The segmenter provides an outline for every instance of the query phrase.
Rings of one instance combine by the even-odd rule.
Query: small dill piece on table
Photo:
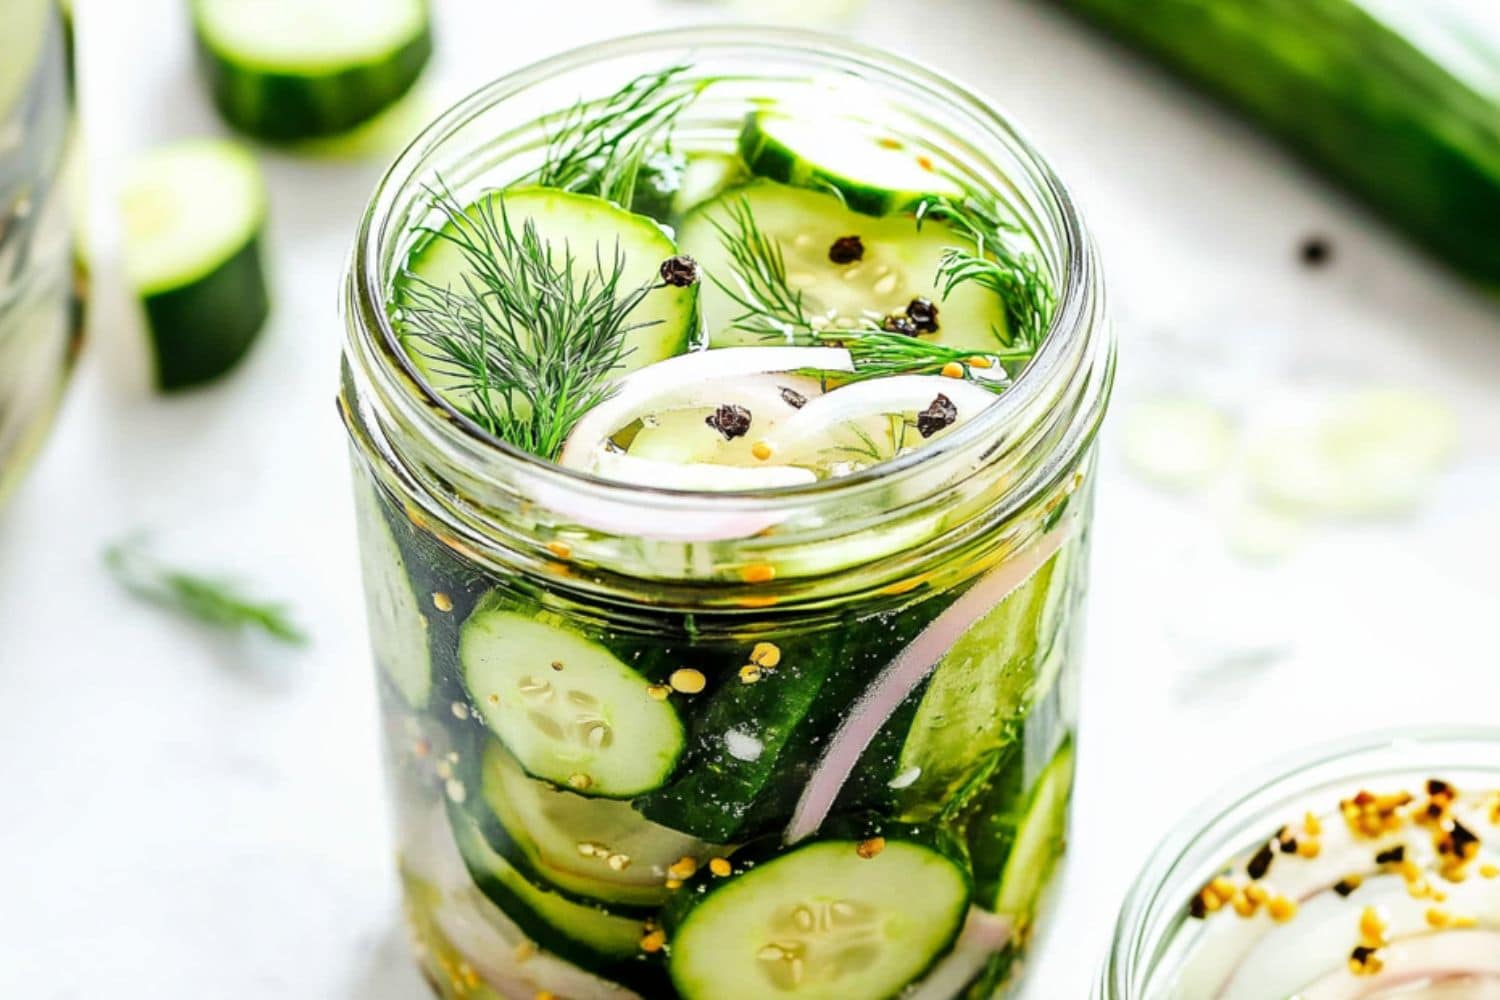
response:
[[[710,278],[740,309],[729,327],[769,340],[776,339],[794,345],[842,346],[849,351],[856,371],[838,376],[844,382],[908,374],[938,374],[956,363],[971,377],[974,370],[1025,363],[1035,353],[1035,344],[1017,337],[1001,349],[980,354],[885,330],[872,319],[864,316],[854,328],[819,325],[808,313],[802,293],[790,287],[781,246],[760,228],[746,198],[728,207],[727,222],[713,221],[734,273],[728,278],[710,274]],[[984,376],[973,381],[998,393],[1007,385],[1007,380]],[[806,371],[801,374],[823,375],[827,372]],[[951,289],[953,282],[944,286],[944,296]]]
[[[931,196],[921,200],[915,212],[919,227],[927,219],[944,222],[964,234],[971,246],[945,249],[935,279],[945,300],[957,286],[968,281],[980,284],[999,296],[1005,304],[1009,330],[995,333],[1006,346],[1034,354],[1040,347],[1055,305],[1055,292],[1035,255],[1016,250],[1010,242],[1021,230],[1006,220],[999,203],[971,192],[961,197]]]
[[[146,553],[138,539],[112,544],[104,553],[105,565],[120,584],[130,593],[142,599],[216,627],[230,631],[256,629],[277,640],[294,645],[306,644],[307,636],[292,620],[283,604],[255,600],[245,595],[233,581],[197,574],[168,566]]]
[[[692,66],[681,64],[634,78],[610,96],[595,100],[581,100],[546,123],[549,130],[545,161],[521,181],[541,186],[598,195],[627,208],[632,202],[636,184],[645,161],[656,150],[670,147],[669,132],[678,115],[692,102],[709,80],[688,84],[680,79]]]
[[[459,249],[467,265],[462,290],[440,287],[410,272],[405,273],[406,291],[399,308],[400,336],[431,362],[435,371],[456,381],[468,403],[458,407],[489,433],[542,458],[554,459],[577,421],[612,393],[611,376],[628,356],[627,335],[659,321],[629,323],[628,316],[659,283],[623,287],[625,257],[617,244],[607,257],[597,246],[591,259],[578,257],[566,243],[559,249],[543,238],[529,218],[516,230],[505,210],[502,192],[466,212],[447,191],[432,191],[431,196],[448,225],[428,231]]]

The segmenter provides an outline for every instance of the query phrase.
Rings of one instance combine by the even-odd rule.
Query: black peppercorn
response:
[[[1300,256],[1304,265],[1310,268],[1319,267],[1327,263],[1332,254],[1331,244],[1322,236],[1311,236],[1304,240],[1300,248]]]
[[[1269,842],[1262,845],[1247,865],[1247,873],[1252,880],[1260,880],[1266,875],[1270,868],[1274,858],[1274,852]]]
[[[696,284],[700,277],[700,270],[697,263],[693,258],[686,255],[679,255],[667,259],[662,264],[659,272],[661,281],[670,286],[682,288]]]
[[[917,429],[924,439],[929,438],[939,431],[950,426],[956,421],[958,414],[956,407],[949,398],[942,394],[938,394],[928,408],[917,415]]]
[[[858,235],[842,236],[835,240],[830,247],[828,253],[829,258],[834,264],[845,265],[857,262],[863,259],[865,249],[861,239]]]
[[[919,297],[912,300],[906,310],[906,314],[915,325],[917,330],[924,333],[932,333],[938,330],[938,306],[929,299]]]
[[[751,424],[751,413],[747,408],[733,404],[722,404],[705,419],[705,423],[723,435],[727,441],[746,435]]]
[[[919,332],[917,325],[909,316],[902,314],[892,314],[885,317],[881,328],[887,332],[900,334],[915,337]]]

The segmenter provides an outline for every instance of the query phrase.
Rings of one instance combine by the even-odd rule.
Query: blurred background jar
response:
[[[44,439],[76,357],[83,326],[82,268],[76,262],[69,208],[77,157],[72,55],[72,21],[68,6],[55,0],[4,0],[3,26],[0,30],[0,502],[4,501]]]

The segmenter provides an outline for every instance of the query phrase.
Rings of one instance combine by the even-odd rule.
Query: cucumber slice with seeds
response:
[[[261,258],[261,232],[265,224],[267,200],[261,173],[252,155],[236,144],[217,140],[195,140],[153,150],[130,173],[122,194],[125,269],[128,280],[142,302],[154,350],[157,381],[162,390],[173,390],[203,383],[224,374],[245,354],[264,324],[271,308]]]
[[[483,601],[460,629],[459,654],[465,685],[486,724],[531,775],[590,796],[629,798],[662,785],[674,769],[686,743],[683,724],[671,702],[653,696],[650,682],[602,646],[569,627],[559,616],[536,612],[520,614],[497,594]]]
[[[748,865],[754,849],[736,855],[732,878],[709,877],[683,891],[663,916],[671,947],[669,969],[674,986],[686,1000],[761,1000],[772,995],[807,1000],[895,997],[951,948],[967,913],[971,890],[965,865],[924,831],[903,827],[883,830],[878,838],[833,836],[775,852]]]
[[[530,186],[492,193],[465,209],[470,221],[506,221],[518,235],[529,220],[549,246],[556,266],[561,268],[565,251],[573,254],[576,278],[595,275],[598,259],[607,273],[617,247],[625,262],[619,286],[621,292],[656,281],[661,263],[679,252],[670,237],[653,219],[626,211],[598,197]],[[697,325],[696,304],[698,285],[681,288],[669,286],[650,291],[626,321],[636,327],[625,339],[626,352],[616,377],[686,351]],[[484,288],[460,245],[466,239],[449,223],[414,247],[394,288],[398,314],[403,292],[416,281],[467,296],[466,280]],[[461,409],[471,402],[461,382],[428,355],[418,339],[406,337],[407,353],[429,383]]]
[[[355,484],[356,521],[371,645],[375,661],[409,706],[419,711],[427,705],[434,685],[428,638],[428,625],[408,574],[403,553],[381,510],[376,486],[361,474]]]
[[[911,208],[926,195],[960,195],[959,187],[941,174],[930,156],[906,141],[883,133],[871,124],[848,118],[793,116],[768,110],[749,114],[738,141],[741,154],[753,173],[794,186],[835,191],[852,211],[879,216]]]
[[[220,113],[230,125],[252,136],[273,141],[310,139],[343,133],[373,118],[404,96],[421,75],[433,48],[425,0],[193,0],[192,8],[199,63]]]
[[[482,757],[479,791],[483,833],[490,845],[536,884],[559,892],[572,899],[601,904],[621,913],[647,912],[668,901],[667,868],[685,856],[703,860],[719,852],[717,848],[643,818],[628,803],[580,796],[527,776],[515,759],[497,742],[490,739]]]
[[[1014,843],[1008,854],[993,905],[995,911],[1027,920],[1034,916],[1040,898],[1064,850],[1075,765],[1073,743],[1067,742],[1057,753],[1037,780],[1024,817],[1015,832]]]
[[[761,337],[730,328],[734,319],[745,311],[717,282],[736,288],[737,276],[719,229],[736,232],[731,212],[741,205],[748,208],[758,228],[777,245],[784,259],[789,287],[803,296],[805,312],[826,322],[829,329],[852,328],[867,319],[880,323],[888,315],[904,312],[916,297],[938,304],[937,331],[921,338],[979,354],[1000,350],[1008,339],[1005,302],[991,290],[971,281],[958,284],[945,300],[934,282],[945,248],[966,245],[962,236],[946,225],[929,219],[919,227],[910,215],[875,219],[848,209],[836,196],[762,180],[731,190],[697,208],[684,219],[678,237],[682,251],[694,257],[713,280],[702,281],[701,308],[711,347],[765,344]],[[829,254],[835,240],[858,235],[863,247],[862,259],[845,264],[834,263]]]

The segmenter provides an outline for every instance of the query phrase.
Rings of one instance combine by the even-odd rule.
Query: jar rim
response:
[[[532,63],[480,87],[436,118],[407,146],[379,182],[358,230],[351,260],[347,306],[360,317],[349,334],[372,339],[376,357],[398,366],[425,424],[463,448],[482,448],[486,457],[549,488],[604,502],[648,504],[655,508],[733,513],[767,513],[842,497],[918,475],[948,457],[975,451],[997,430],[1016,425],[1062,379],[1074,379],[1069,359],[1103,345],[1105,390],[1113,371],[1113,344],[1096,321],[1093,299],[1102,283],[1092,245],[1069,191],[1020,130],[996,108],[947,76],[882,50],[820,33],[791,28],[703,26],[652,31],[585,45]],[[387,293],[378,264],[398,198],[419,175],[423,154],[479,115],[537,86],[608,59],[684,50],[707,53],[758,48],[813,55],[865,76],[897,76],[984,123],[1030,175],[1049,204],[1042,206],[1059,224],[1061,260],[1055,307],[1038,352],[1006,391],[983,413],[927,447],[843,477],[823,479],[809,484],[743,491],[704,492],[614,481],[561,465],[498,439],[453,406],[422,378],[400,345],[387,308]],[[1102,397],[1072,444],[1079,452],[1092,438],[1103,410]]]
[[[1330,782],[1354,782],[1383,770],[1423,769],[1421,761],[1402,761],[1398,755],[1418,749],[1463,751],[1486,746],[1494,759],[1448,765],[1500,772],[1500,726],[1462,725],[1383,728],[1330,740],[1279,755],[1257,767],[1238,773],[1228,784],[1228,790],[1203,801],[1179,819],[1151,853],[1128,890],[1114,925],[1109,951],[1096,980],[1094,1000],[1136,1000],[1132,990],[1155,971],[1162,943],[1160,932],[1150,932],[1164,905],[1180,907],[1183,901],[1171,892],[1175,876],[1206,846],[1232,855],[1237,846],[1228,844],[1225,829],[1244,812],[1266,819],[1270,826],[1290,799]],[[1322,773],[1341,764],[1350,764],[1347,773]],[[1148,966],[1136,969],[1136,959],[1144,953]]]

